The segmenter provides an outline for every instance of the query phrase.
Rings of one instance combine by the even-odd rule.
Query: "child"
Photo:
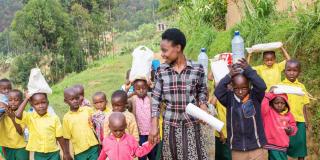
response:
[[[69,148],[69,141],[71,141],[73,147],[75,160],[79,160],[86,159],[94,160],[98,158],[98,152],[99,148],[98,145],[98,141],[94,134],[89,122],[89,119],[93,112],[92,108],[86,107],[80,107],[80,97],[78,93],[75,88],[71,87],[64,90],[64,102],[69,105],[70,109],[63,117],[63,135],[66,140],[66,144]]]
[[[17,124],[15,118],[15,113],[22,102],[23,100],[23,95],[21,91],[17,90],[11,90],[8,94],[9,101],[8,103],[8,107],[6,107],[6,114],[3,119],[0,123],[1,136],[0,137],[0,146],[4,147],[5,154],[5,158],[8,160],[28,160],[29,158],[29,153],[26,149],[25,151],[26,143],[23,136],[23,132],[24,126]]]
[[[87,107],[91,107],[90,101],[85,98],[84,95],[84,89],[83,85],[77,84],[78,85],[74,85],[73,87],[77,93],[78,93],[80,97],[79,96],[80,100],[79,98],[80,102],[80,106],[82,107],[87,106]]]
[[[267,141],[267,145],[264,146],[265,149],[268,149],[269,155],[269,160],[287,160],[287,149],[289,146],[289,136],[295,135],[297,130],[296,123],[293,116],[290,112],[290,109],[287,100],[287,94],[280,94],[266,93],[266,94],[262,102],[262,106],[261,110],[265,133]]]
[[[214,94],[221,103],[227,110],[227,141],[232,154],[232,159],[235,160],[248,160],[246,159],[258,160],[267,158],[267,152],[262,148],[266,143],[265,135],[261,117],[261,102],[264,96],[266,85],[262,79],[257,74],[248,64],[245,59],[241,59],[237,65],[244,71],[242,72],[234,66],[230,69],[230,73],[221,80],[217,86]],[[228,89],[228,83],[232,82],[233,91]],[[249,81],[252,85],[252,87],[249,86]]]
[[[259,66],[253,67],[257,72],[260,77],[264,80],[267,86],[267,91],[269,91],[270,87],[273,85],[275,85],[281,82],[281,72],[284,70],[286,61],[290,59],[290,57],[286,51],[282,46],[281,48],[282,52],[286,60],[283,61],[279,63],[276,63],[276,56],[274,51],[269,51],[263,52],[263,62],[264,64]]]
[[[47,96],[47,94],[43,93],[36,93],[30,97],[30,96],[26,95],[26,97],[16,112],[16,123],[26,125],[29,130],[29,140],[25,150],[27,150],[34,153],[34,159],[37,160],[49,159],[50,160],[60,160],[59,148],[56,141],[58,141],[63,151],[64,159],[71,159],[70,153],[66,147],[65,142],[62,136],[62,127],[58,116],[46,113],[49,103]],[[34,108],[35,112],[30,113],[26,112],[23,112],[29,100],[31,104]]]
[[[134,81],[134,88],[135,96],[132,97],[132,102],[131,100],[133,111],[134,116],[135,114],[136,121],[138,125],[139,135],[139,144],[141,145],[148,140],[149,131],[151,127],[151,99],[147,94],[148,88],[149,88],[146,80],[138,79]],[[157,147],[156,147],[146,156],[150,159],[156,159],[156,155]],[[147,158],[145,157],[143,157],[138,159],[142,160],[146,160]]]
[[[0,82],[0,94],[6,95],[7,96],[9,92],[12,88],[12,84],[11,84],[10,80],[9,80],[5,78],[3,79],[1,79]]]
[[[308,97],[306,95],[301,97],[301,96],[290,94],[288,94],[288,99],[290,108],[296,122],[296,123],[298,130],[295,136],[290,137],[290,142],[287,154],[291,157],[297,158],[300,160],[304,159],[305,156],[307,156],[306,133],[306,129],[308,122],[308,118],[306,113],[307,105],[310,102]],[[298,81],[299,73],[300,75],[301,69],[300,62],[296,60],[290,60],[286,62],[285,70],[285,74],[286,78],[279,84],[285,85],[302,88],[302,90],[306,93],[307,93],[306,89],[304,85]]]
[[[112,112],[122,112],[125,116],[127,121],[127,125],[126,132],[131,135],[132,135],[136,138],[137,142],[139,139],[139,135],[137,125],[135,118],[133,114],[126,110],[126,107],[128,99],[127,93],[121,90],[118,90],[113,93],[111,98],[112,108]],[[105,119],[104,126],[104,137],[110,136],[111,132],[108,126],[109,126],[109,121],[108,116],[109,118],[110,114],[108,114]]]
[[[92,100],[93,104],[96,112],[93,114],[92,119],[93,124],[95,128],[96,133],[100,140],[100,142],[103,142],[103,127],[106,114],[108,114],[110,111],[109,107],[107,107],[108,102],[106,97],[105,93],[101,92],[97,92],[93,95]]]
[[[139,145],[136,139],[132,135],[128,134],[125,132],[127,125],[125,116],[120,112],[114,112],[110,115],[109,120],[109,125],[108,125],[111,131],[111,135],[105,138],[103,142],[103,148],[100,154],[99,159],[100,160],[106,160],[107,158],[113,160],[133,160],[134,157],[141,157],[147,154],[152,150],[153,147],[154,146],[147,142],[140,146]]]

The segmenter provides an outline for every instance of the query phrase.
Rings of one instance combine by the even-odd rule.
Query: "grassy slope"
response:
[[[124,83],[125,79],[125,74],[127,70],[131,65],[131,55],[127,54],[122,56],[104,58],[96,62],[89,67],[89,69],[77,74],[71,74],[64,78],[64,80],[57,84],[52,87],[53,91],[53,94],[49,96],[51,106],[53,106],[57,114],[61,117],[69,110],[68,106],[64,104],[63,97],[63,92],[64,88],[71,86],[75,84],[83,84],[85,88],[85,97],[91,101],[91,95],[98,91],[102,91],[106,93],[108,98],[111,96],[112,92],[120,88],[123,83]]]

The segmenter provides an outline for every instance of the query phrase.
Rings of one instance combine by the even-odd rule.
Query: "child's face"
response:
[[[84,88],[82,87],[76,87],[74,88],[75,90],[79,95],[79,104],[81,105],[84,100]]]
[[[112,111],[115,112],[123,112],[125,111],[127,102],[125,98],[118,96],[120,97],[113,97],[111,101],[113,102],[111,102],[112,104]]]
[[[242,101],[249,93],[249,84],[247,79],[242,75],[237,75],[239,76],[235,76],[233,82],[233,90],[236,96],[240,98]]]
[[[287,63],[286,65],[285,72],[286,78],[291,82],[295,82],[298,77],[300,73],[300,69],[298,64],[296,63]]]
[[[64,98],[65,103],[69,105],[71,110],[77,110],[79,108],[80,104],[79,95],[76,91],[72,90],[70,90],[66,92],[65,91]]]
[[[134,85],[135,92],[139,98],[143,98],[147,96],[148,87],[146,82],[144,81],[138,80],[140,81],[136,81],[136,83]]]
[[[12,86],[10,82],[1,82],[0,85],[0,93],[6,95],[8,95],[9,91],[12,90]]]
[[[106,109],[107,101],[105,96],[101,95],[97,95],[93,97],[93,103],[96,110],[105,111]]]
[[[266,66],[269,67],[269,68],[273,66],[273,65],[276,61],[276,59],[274,55],[272,54],[267,54],[263,56],[263,61]]]
[[[32,96],[30,102],[31,104],[34,108],[38,115],[39,114],[41,116],[45,115],[47,112],[48,107],[49,103],[46,96],[43,94],[36,94]]]
[[[278,96],[278,97],[275,98],[272,102],[272,104],[275,110],[279,113],[283,112],[285,110],[286,106],[286,102],[283,98]]]
[[[109,126],[110,129],[112,134],[117,138],[121,138],[125,133],[126,126],[126,122],[125,119],[120,121],[119,120],[115,121],[110,121]]]
[[[22,102],[22,100],[20,96],[19,97],[19,93],[15,92],[9,92],[8,97],[9,103],[8,101],[8,106],[14,111],[16,111]]]

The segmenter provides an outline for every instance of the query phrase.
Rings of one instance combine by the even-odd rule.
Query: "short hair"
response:
[[[162,35],[162,40],[166,40],[170,41],[175,45],[179,45],[181,46],[181,50],[183,51],[186,45],[186,39],[184,33],[179,30],[180,29],[174,28],[169,28],[171,29],[167,29]]]
[[[111,97],[111,99],[118,97],[121,97],[121,100],[127,101],[128,97],[126,92],[122,90],[118,90],[114,92],[113,93]]]
[[[23,99],[23,94],[20,90],[16,89],[12,89],[14,90],[9,91],[9,93],[16,93],[21,100]]]
[[[9,79],[5,78],[1,79],[0,78],[0,83],[10,83],[11,85],[11,81]]]
[[[299,70],[301,70],[301,65],[300,61],[299,61],[295,59],[289,59],[291,60],[287,60],[285,67],[286,68],[288,67],[286,66],[290,63],[296,64]]]
[[[272,56],[276,57],[276,55],[274,51],[267,51],[263,52],[263,57],[265,57],[267,55],[274,55]]]
[[[44,95],[47,101],[48,101],[48,98],[46,93],[37,93],[33,94],[30,98],[31,102],[32,100],[35,95],[39,95],[40,94]]]
[[[137,79],[133,81],[133,85],[134,85],[138,82],[141,81],[147,84],[147,80],[143,79]]]
[[[106,95],[104,92],[98,91],[100,92],[96,92],[92,97],[93,98],[96,96],[101,96],[106,100],[107,100]]]

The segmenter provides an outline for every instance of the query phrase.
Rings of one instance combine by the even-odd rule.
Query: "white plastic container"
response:
[[[150,49],[144,46],[140,46],[135,49],[134,50],[132,54],[133,59],[132,61],[132,65],[130,73],[129,79],[132,83],[135,79],[145,79],[147,80],[151,78],[151,67],[154,54]]]
[[[239,59],[245,58],[244,51],[244,41],[242,37],[241,38],[240,33],[239,31],[235,31],[234,36],[231,43],[232,44],[233,64],[236,64],[237,63]]]
[[[208,74],[208,61],[209,61],[208,57],[206,53],[206,49],[204,48],[202,48],[200,54],[198,56],[198,63],[202,65],[204,67],[206,78]]]

